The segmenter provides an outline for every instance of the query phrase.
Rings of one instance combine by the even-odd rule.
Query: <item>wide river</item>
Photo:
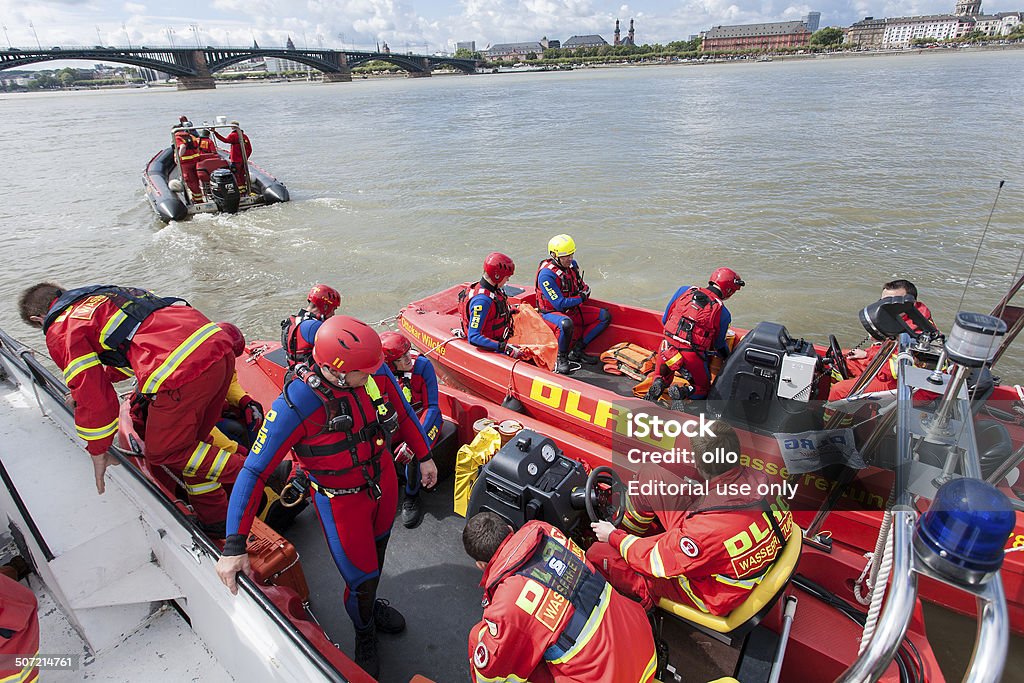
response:
[[[347,84],[234,85],[197,93],[163,89],[0,95],[0,235],[0,327],[42,349],[42,339],[17,319],[15,297],[25,285],[47,278],[72,286],[101,282],[135,285],[186,298],[214,319],[234,320],[252,337],[278,337],[280,319],[300,306],[311,283],[324,280],[344,292],[344,312],[375,321],[390,317],[409,301],[478,275],[485,254],[505,250],[520,264],[517,280],[530,283],[551,235],[570,232],[595,296],[660,309],[680,284],[703,284],[712,270],[725,264],[739,271],[749,285],[729,302],[736,325],[747,327],[766,319],[784,323],[794,335],[824,341],[831,331],[848,347],[864,338],[855,313],[878,296],[881,283],[898,276],[915,281],[941,327],[947,331],[968,283],[963,309],[988,312],[1015,278],[1024,234],[1024,137],[1022,133],[1024,51],[695,66],[681,66],[359,81]],[[142,192],[141,173],[150,156],[169,143],[170,127],[185,112],[197,123],[222,115],[239,119],[253,140],[254,160],[288,184],[293,202],[240,215],[197,219],[166,226],[156,220]],[[1024,383],[1024,355],[1015,348],[1000,365],[1005,382]],[[969,284],[969,276],[1000,180],[1006,180]],[[950,636],[966,626],[937,628]]]

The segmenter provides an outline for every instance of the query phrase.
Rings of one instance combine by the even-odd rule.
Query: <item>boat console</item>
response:
[[[820,419],[807,408],[810,401],[827,399],[830,384],[828,375],[812,344],[802,339],[794,339],[783,324],[762,322],[745,335],[729,357],[709,393],[708,411],[738,427],[775,432],[798,432],[820,427]]]
[[[588,476],[581,463],[565,456],[552,440],[531,430],[522,430],[497,452],[491,460],[483,466],[472,492],[467,512],[467,519],[482,511],[491,511],[506,519],[516,530],[530,520],[542,520],[553,524],[568,534],[577,528],[585,517],[582,493],[586,486]]]

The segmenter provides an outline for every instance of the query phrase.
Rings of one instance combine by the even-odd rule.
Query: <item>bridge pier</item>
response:
[[[177,88],[179,91],[188,90],[215,89],[216,87],[215,79],[211,76],[203,77],[178,77]]]
[[[343,72],[323,72],[323,83],[352,82],[352,77],[350,69]]]

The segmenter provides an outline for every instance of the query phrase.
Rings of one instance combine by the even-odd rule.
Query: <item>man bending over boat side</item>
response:
[[[75,404],[75,426],[92,457],[98,493],[104,493],[104,471],[117,461],[107,453],[118,430],[119,402],[112,384],[134,376],[138,384],[135,400],[146,402],[145,457],[153,466],[165,466],[183,480],[201,525],[212,536],[222,537],[228,501],[222,485],[233,483],[245,459],[241,455],[211,446],[210,432],[219,419],[235,368],[231,339],[218,326],[181,299],[159,297],[145,289],[98,285],[67,290],[53,283],[40,283],[24,291],[19,302],[20,315],[27,324],[44,329],[48,351],[62,372]]]
[[[418,459],[423,486],[432,487],[438,478],[425,433],[390,370],[385,366],[380,338],[369,325],[348,316],[334,316],[319,326],[312,351],[313,364],[296,366],[296,378],[288,382],[268,413],[231,494],[224,551],[216,566],[219,577],[234,594],[237,590],[236,573],[251,570],[245,544],[268,476],[292,449],[309,478],[314,503],[333,558],[346,584],[344,605],[356,629],[354,661],[374,678],[380,673],[376,632],[397,633],[405,630],[405,618],[385,600],[377,599],[377,590],[397,505],[397,479],[387,441],[395,430]]]
[[[767,475],[736,463],[730,464],[720,459],[708,464],[696,456],[698,474],[708,483],[708,493],[691,502],[674,495],[630,497],[623,525],[639,533],[646,533],[656,519],[666,531],[645,537],[619,529],[604,521],[591,524],[598,541],[589,548],[587,557],[617,590],[640,601],[649,610],[663,597],[717,616],[727,615],[744,602],[776,558],[794,530],[793,519],[785,501],[772,501],[772,506],[756,493],[759,484],[768,483]],[[729,424],[717,420],[709,426],[714,436],[692,437],[690,447],[694,454],[740,452],[739,437]],[[686,490],[682,479],[669,471],[650,465],[641,469],[638,479],[665,482],[664,491]],[[720,493],[718,489],[737,492],[746,483],[754,494]],[[748,532],[756,528],[756,541]]]
[[[576,246],[572,236],[561,234],[551,238],[548,244],[549,257],[539,263],[536,279],[536,303],[544,318],[558,336],[558,351],[555,374],[568,374],[570,369],[569,361],[594,365],[599,361],[598,356],[584,353],[586,346],[601,334],[610,324],[611,317],[607,309],[583,305],[589,300],[591,293],[590,287],[585,283],[575,258]]]
[[[516,360],[526,358],[526,350],[507,342],[513,332],[513,311],[503,287],[515,272],[515,264],[509,256],[498,252],[493,252],[484,259],[482,278],[459,294],[462,328],[468,342],[479,349],[505,354]]]
[[[648,401],[657,401],[666,387],[670,388],[670,396],[674,401],[688,397],[682,394],[673,394],[677,389],[672,386],[673,374],[679,374],[688,379],[692,386],[691,399],[705,399],[710,389],[710,359],[715,353],[724,359],[729,355],[727,335],[732,315],[723,303],[746,284],[734,270],[722,267],[715,270],[709,279],[707,287],[683,286],[673,295],[663,315],[664,339],[656,361],[657,374],[646,397]]]
[[[555,527],[542,521],[529,521],[516,533],[499,515],[485,510],[469,519],[462,535],[465,550],[483,572],[484,606],[483,619],[471,629],[468,642],[472,682],[479,683],[494,681],[528,681],[564,683],[646,683],[654,680],[657,663],[651,627],[641,606],[616,592],[587,559],[581,549]]]

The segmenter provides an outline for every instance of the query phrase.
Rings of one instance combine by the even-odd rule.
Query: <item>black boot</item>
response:
[[[657,403],[665,389],[665,379],[659,375],[653,381],[645,397],[645,400]]]
[[[577,343],[569,353],[568,357],[570,361],[591,365],[595,365],[600,361],[599,356],[591,354],[584,353],[585,346],[582,341]]]
[[[423,510],[419,495],[418,493],[411,495],[407,494],[402,502],[401,511],[401,517],[403,525],[407,528],[415,528],[421,523],[423,516]]]
[[[375,679],[379,677],[380,665],[378,651],[378,643],[375,627],[372,622],[366,629],[356,630],[354,662],[368,674]]]
[[[571,367],[567,355],[562,353],[558,353],[554,373],[559,374],[566,375],[570,373]]]
[[[383,633],[390,634],[395,634],[400,633],[406,629],[406,621],[403,615],[396,609],[390,606],[389,600],[376,598],[373,609],[373,620],[377,630]]]

